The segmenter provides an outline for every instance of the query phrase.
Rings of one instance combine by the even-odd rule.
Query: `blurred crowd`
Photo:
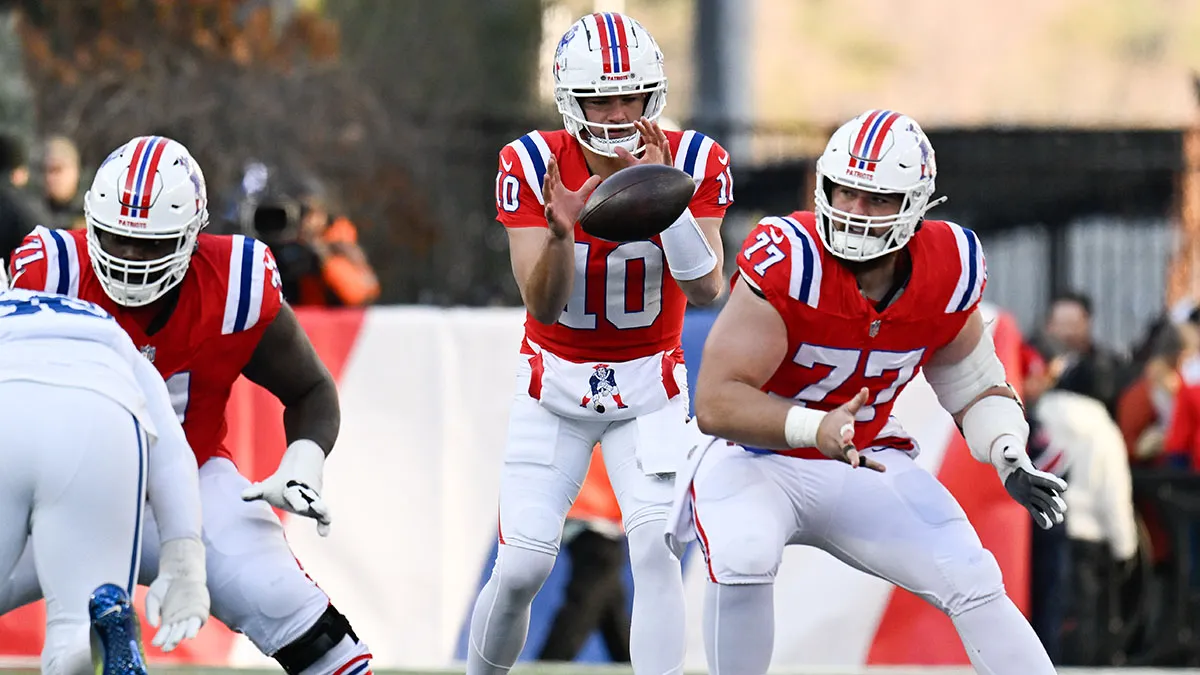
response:
[[[1192,523],[1200,516],[1200,500],[1193,505],[1188,495],[1200,487],[1200,388],[1200,307],[1184,302],[1149,325],[1141,339],[1125,351],[1093,335],[1091,299],[1081,293],[1067,293],[1054,299],[1043,327],[1022,345],[1023,394],[1031,427],[1030,453],[1038,467],[1065,477],[1069,481],[1067,522],[1048,531],[1034,530],[1031,545],[1031,620],[1054,660],[1065,665],[1193,665],[1200,659],[1200,643],[1191,642],[1195,613]]]
[[[320,179],[303,171],[274,168],[255,161],[247,164],[239,190],[229,195],[210,195],[210,231],[226,234],[242,233],[262,240],[270,246],[278,265],[285,298],[294,306],[354,307],[374,303],[381,290],[375,272],[358,242],[356,226],[340,210]],[[83,198],[89,180],[76,145],[67,136],[48,136],[32,148],[15,135],[0,135],[0,260],[9,260],[26,235],[38,225],[61,229],[79,229],[86,226]]]

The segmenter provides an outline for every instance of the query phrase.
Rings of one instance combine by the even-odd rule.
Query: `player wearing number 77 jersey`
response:
[[[697,385],[697,437],[688,471],[681,478],[667,539],[671,547],[698,536],[708,564],[705,636],[710,671],[724,675],[766,674],[773,649],[773,582],[786,544],[818,546],[853,566],[918,594],[950,616],[977,671],[1002,675],[1041,675],[1055,672],[1035,633],[1004,591],[1000,570],[951,494],[935,478],[915,464],[916,444],[889,415],[896,396],[922,367],[943,408],[954,415],[975,458],[994,465],[1010,494],[1045,528],[1062,521],[1064,482],[1034,469],[1025,451],[1029,427],[977,309],[987,272],[979,240],[970,230],[948,222],[922,219],[932,203],[936,170],[933,148],[915,121],[895,112],[873,110],[840,127],[817,162],[816,212],[761,220],[738,255],[739,280],[709,336]]]
[[[689,410],[680,338],[686,303],[708,304],[722,290],[720,224],[733,196],[728,152],[700,133],[663,131],[657,123],[667,96],[662,55],[652,37],[637,21],[618,13],[599,13],[579,19],[560,40],[554,61],[555,95],[566,130],[529,133],[501,149],[496,184],[498,220],[507,228],[514,274],[528,312],[500,488],[498,560],[476,603],[471,624],[467,675],[503,674],[513,666],[525,642],[530,604],[554,565],[566,516],[586,474],[593,446],[600,441],[628,536],[635,589],[630,648],[634,672],[661,675],[681,672],[684,655],[684,596],[679,562],[662,543],[662,532],[672,497],[672,477],[682,462],[681,436]],[[690,207],[668,230],[650,240],[615,244],[587,236],[576,222],[585,199],[601,180],[632,163],[670,163],[693,176],[696,187]]]
[[[102,164],[85,199],[86,231],[35,230],[14,253],[10,270],[15,286],[83,298],[108,310],[163,377],[198,464],[212,614],[229,627],[244,634],[288,673],[361,675],[369,669],[370,653],[323,591],[303,571],[290,550],[272,506],[315,519],[322,535],[330,528],[329,512],[321,496],[323,464],[337,437],[340,415],[336,386],[280,292],[281,284],[273,257],[265,245],[248,237],[203,234],[208,218],[205,177],[186,148],[175,141],[155,136],[135,138],[113,152]],[[275,395],[284,405],[284,425],[289,445],[273,475],[253,485],[238,472],[225,445],[225,411],[234,382],[243,374]],[[38,588],[19,569],[15,593],[0,595],[0,612],[36,598]],[[171,561],[158,559],[158,545],[148,537],[143,552],[143,577]]]

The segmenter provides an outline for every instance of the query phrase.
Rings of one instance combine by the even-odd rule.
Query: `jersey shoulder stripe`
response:
[[[783,229],[784,233],[791,241],[793,254],[792,259],[792,275],[789,291],[790,295],[814,308],[818,307],[822,282],[822,269],[821,248],[814,240],[810,232],[792,217],[784,217],[780,219],[789,226]]]
[[[981,244],[973,231],[951,222],[946,222],[955,239],[960,265],[960,271],[956,286],[945,309],[946,313],[961,312],[973,306],[980,301],[986,280],[986,265]]]
[[[266,276],[266,245],[255,239],[242,235],[233,235],[229,261],[229,272],[224,315],[222,325],[222,334],[226,335],[247,330],[257,324],[261,314]]]
[[[674,163],[675,167],[692,176],[698,188],[706,174],[708,160],[714,143],[712,139],[699,132],[689,130],[684,132],[680,140]]]
[[[521,164],[523,177],[540,204],[544,205],[545,201],[542,188],[547,166],[551,155],[551,150],[540,132],[533,131],[508,144],[516,153]]]
[[[41,238],[46,257],[46,279],[44,291],[77,298],[79,291],[79,257],[75,238],[60,230],[50,229],[39,225],[34,232]]]

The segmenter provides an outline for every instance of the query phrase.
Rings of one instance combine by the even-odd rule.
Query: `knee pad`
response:
[[[663,534],[665,521],[659,521],[659,527],[654,526],[656,521],[649,521],[642,527],[629,531],[627,535],[630,563],[635,575],[640,568],[648,566],[655,566],[666,563],[678,566],[678,560],[667,546]]]
[[[561,514],[551,507],[532,501],[517,502],[501,514],[500,544],[532,550],[556,556],[559,550],[565,518],[565,512]]]
[[[674,474],[656,474],[650,475],[640,474],[635,481],[626,481],[617,495],[620,503],[623,519],[623,526],[627,533],[631,533],[640,526],[657,521],[666,521],[674,498]]]
[[[991,552],[981,547],[978,550],[941,565],[942,576],[949,582],[947,591],[941,597],[934,598],[934,604],[951,618],[995,599],[1005,593],[1002,574],[997,562]]]
[[[715,552],[709,552],[711,571],[719,583],[743,584],[750,583],[772,583],[781,563],[784,545],[773,537],[758,535],[747,531],[742,534],[734,536]]]
[[[549,576],[555,564],[556,556],[546,553],[510,545],[500,545],[493,571],[493,580],[497,582],[497,591],[513,597],[526,598],[531,601]]]
[[[287,544],[280,524],[265,504],[257,501],[221,531],[209,530],[205,537],[207,571],[212,615],[231,628],[246,635],[263,654],[270,654],[297,639],[325,612],[330,600],[302,569]]]
[[[297,675],[323,659],[342,644],[348,636],[352,644],[357,645],[359,640],[347,619],[330,603],[325,611],[310,628],[297,638],[271,655],[289,675]]]

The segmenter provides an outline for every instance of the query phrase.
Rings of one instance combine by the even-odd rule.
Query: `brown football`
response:
[[[583,230],[593,236],[614,242],[646,240],[660,233],[676,221],[688,206],[696,187],[690,175],[678,169],[661,164],[641,164],[622,169],[603,181],[589,197],[579,217],[579,222]]]

